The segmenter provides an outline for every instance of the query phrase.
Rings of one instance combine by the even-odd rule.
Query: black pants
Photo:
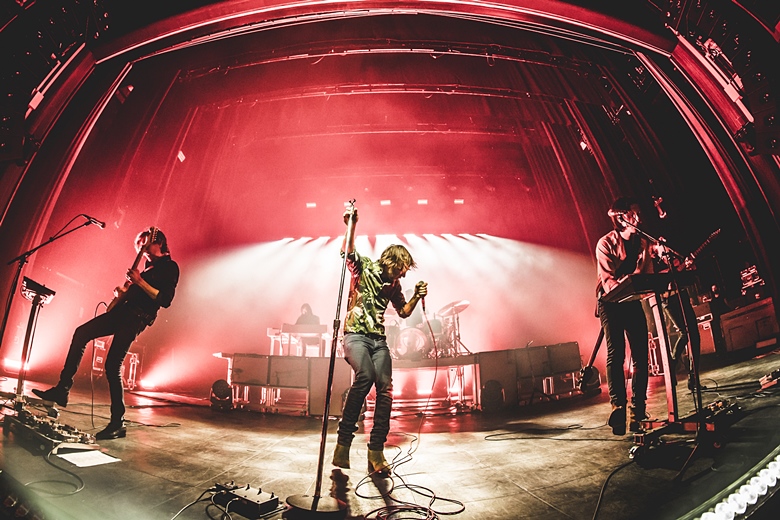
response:
[[[114,336],[107,354],[104,367],[111,397],[111,422],[117,422],[124,417],[125,409],[121,376],[121,367],[124,359],[132,343],[141,331],[147,327],[145,319],[135,313],[126,305],[120,305],[111,311],[96,317],[78,327],[74,333],[60,378],[58,386],[68,390],[72,387],[74,377],[84,354],[87,343],[96,338],[107,336]]]
[[[599,317],[604,330],[607,353],[606,373],[611,404],[624,407],[627,403],[624,369],[627,336],[631,352],[633,373],[632,378],[632,393],[631,402],[635,408],[644,409],[645,405],[648,381],[648,331],[646,318],[640,300],[621,303],[599,303]]]

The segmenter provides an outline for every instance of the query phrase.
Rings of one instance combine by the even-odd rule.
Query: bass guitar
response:
[[[144,242],[140,246],[137,254],[130,270],[134,270],[137,269],[144,254],[156,238],[158,229],[152,226],[149,230],[149,234]],[[110,311],[125,300],[127,296],[127,291],[132,283],[131,281],[127,280],[123,285],[115,288],[114,291],[114,297],[110,303],[108,304],[106,312]]]

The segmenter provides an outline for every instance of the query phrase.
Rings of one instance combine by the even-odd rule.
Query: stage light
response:
[[[715,516],[718,520],[733,520],[736,514],[734,508],[728,503],[719,503],[716,507],[714,512]]]
[[[775,449],[772,453],[745,475],[745,480],[736,482],[726,491],[714,498],[716,502],[714,507],[710,507],[697,518],[701,520],[730,520],[746,518],[754,513],[757,508],[761,508],[763,503],[767,498],[775,493],[780,475],[780,455],[778,455],[780,447]]]
[[[417,205],[426,205],[428,204],[428,200],[426,199],[418,199],[417,203],[419,204]]]
[[[316,208],[317,206],[318,205],[314,202],[307,202],[306,204],[306,208],[309,209]]]
[[[465,202],[464,199],[454,199],[454,204],[457,205],[464,205]]]
[[[381,206],[390,206],[391,204],[391,200],[381,200],[380,203]]]
[[[219,410],[229,410],[233,408],[232,393],[232,388],[225,379],[220,379],[212,383],[210,399],[212,408]]]

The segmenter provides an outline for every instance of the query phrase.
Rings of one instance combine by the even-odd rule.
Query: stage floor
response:
[[[605,422],[610,409],[604,384],[600,395],[540,402],[505,413],[420,414],[412,410],[394,412],[386,455],[397,462],[394,479],[366,478],[365,421],[352,448],[350,471],[332,467],[330,461],[335,441],[336,419],[329,420],[320,495],[345,501],[347,519],[375,518],[377,509],[402,502],[433,509],[441,516],[458,511],[457,519],[583,519],[597,517],[605,519],[678,519],[734,482],[780,444],[780,390],[760,391],[759,378],[780,367],[780,356],[768,351],[758,357],[703,371],[704,405],[721,400],[737,404],[741,410],[733,424],[719,428],[718,446],[703,441],[683,473],[677,478],[691,450],[692,433],[669,437],[670,443],[649,449],[633,460],[628,457],[634,442],[632,435],[614,436]],[[223,412],[212,410],[207,399],[164,395],[127,394],[129,428],[127,438],[99,442],[99,451],[116,461],[80,468],[55,454],[49,456],[13,431],[3,436],[0,463],[5,486],[24,485],[23,495],[35,493],[35,506],[52,518],[83,520],[169,519],[198,498],[208,499],[215,484],[233,483],[279,497],[282,506],[288,497],[315,494],[322,423],[320,418],[234,410]],[[93,407],[90,392],[72,392],[69,407],[61,410],[60,423],[93,433],[106,425],[108,410],[105,382],[99,380]],[[651,378],[649,409],[654,417],[667,417],[663,378]],[[204,499],[179,512],[180,519],[220,518],[221,511]],[[679,407],[683,416],[694,409],[691,395],[681,381]],[[294,510],[274,512],[269,518],[307,517]],[[13,390],[14,380],[3,380],[3,391]],[[233,503],[230,510],[233,519],[243,519]],[[399,516],[424,519],[418,512]],[[30,381],[26,389],[43,386]]]

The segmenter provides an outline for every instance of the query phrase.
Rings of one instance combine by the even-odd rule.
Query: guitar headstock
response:
[[[146,249],[154,243],[155,243],[159,229],[153,226],[149,228],[149,235],[145,244],[144,247]]]
[[[140,233],[136,238],[136,249],[139,255],[148,250],[148,249],[157,239],[158,231],[159,231],[157,227],[151,227],[146,230]]]

